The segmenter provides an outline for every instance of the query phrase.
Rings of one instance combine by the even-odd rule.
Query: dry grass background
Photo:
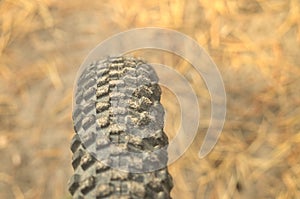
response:
[[[300,24],[300,0],[206,0],[192,1],[172,0],[152,1],[104,0],[100,1],[16,0],[0,0],[0,152],[1,156],[0,173],[0,198],[33,199],[42,198],[69,199],[66,183],[72,172],[69,145],[70,139],[73,133],[71,115],[72,89],[77,70],[87,53],[97,44],[112,34],[135,27],[158,26],[179,30],[197,40],[207,51],[217,64],[223,76],[228,98],[227,117],[223,132],[218,143],[212,152],[205,159],[198,159],[197,153],[201,145],[201,139],[208,125],[209,111],[209,97],[204,87],[196,85],[202,80],[193,73],[191,68],[178,64],[173,67],[189,78],[199,96],[202,115],[198,137],[184,156],[169,167],[174,178],[175,186],[172,192],[173,198],[220,198],[224,199],[237,198],[276,198],[281,199],[300,198]],[[171,93],[164,88],[164,104],[170,112],[177,113],[175,100],[170,99]],[[176,114],[168,115],[166,132],[172,138],[172,130]]]

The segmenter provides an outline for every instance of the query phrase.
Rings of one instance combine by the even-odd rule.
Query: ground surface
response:
[[[209,121],[209,96],[200,77],[194,74],[192,68],[183,63],[179,64],[173,56],[173,61],[169,61],[171,56],[167,55],[163,62],[172,66],[190,80],[199,97],[202,116],[199,135],[191,147],[183,157],[169,167],[174,180],[173,198],[250,198],[300,198],[300,78],[300,0],[253,0],[153,1],[105,1],[11,0],[1,0],[0,5],[0,149],[1,156],[0,173],[0,198],[35,199],[63,199],[70,198],[67,188],[67,182],[72,172],[69,145],[73,130],[71,117],[73,83],[80,64],[91,49],[110,35],[135,27],[156,26],[175,29],[190,36],[199,42],[212,57],[218,66],[223,77],[228,97],[227,117],[223,132],[217,145],[209,156],[200,160],[197,155],[201,142]],[[163,103],[167,110],[166,131],[169,137],[173,137],[179,121],[178,105],[174,97],[167,89],[163,89]]]

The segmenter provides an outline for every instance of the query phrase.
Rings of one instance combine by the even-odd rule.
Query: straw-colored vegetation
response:
[[[67,181],[72,172],[69,144],[73,132],[71,116],[73,83],[78,69],[85,56],[97,44],[112,34],[135,27],[155,26],[175,29],[188,35],[196,40],[207,50],[218,66],[223,77],[227,93],[227,117],[223,132],[214,150],[205,159],[199,159],[197,155],[204,134],[209,124],[209,96],[199,76],[183,62],[171,65],[188,78],[198,94],[202,117],[200,121],[199,135],[188,151],[180,159],[169,167],[174,179],[175,186],[172,192],[173,198],[206,198],[210,199],[253,198],[276,198],[281,199],[300,198],[300,33],[300,0],[209,0],[189,1],[175,0],[149,1],[105,0],[101,1],[17,0],[0,0],[0,152],[1,156],[0,173],[0,198],[33,199],[61,199],[70,198],[67,189]],[[171,138],[178,125],[178,107],[173,95],[165,88],[163,102],[168,111],[167,118],[166,131]]]

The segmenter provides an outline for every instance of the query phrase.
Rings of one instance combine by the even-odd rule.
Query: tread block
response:
[[[96,109],[99,113],[109,109],[110,107],[110,103],[108,102],[97,102],[96,105]]]
[[[111,172],[111,180],[122,180],[120,181],[128,179],[128,174],[129,173],[120,171],[116,170],[113,170],[115,171]]]
[[[85,153],[81,159],[81,162],[80,163],[83,170],[85,170],[89,168],[95,161],[94,157],[92,156],[88,153],[86,153],[86,155]]]
[[[92,78],[88,80],[87,81],[84,86],[84,89],[88,89],[93,86],[96,85],[96,79],[94,78]]]
[[[98,78],[103,76],[107,76],[108,75],[110,70],[108,69],[110,68],[100,68],[97,72],[97,76]]]
[[[94,132],[89,132],[86,134],[81,136],[81,141],[85,148],[89,147],[91,145],[95,142],[96,136]]]
[[[81,143],[80,140],[79,135],[77,134],[75,134],[72,139],[71,143],[71,147],[70,147],[72,152],[74,153],[79,147]]]
[[[112,192],[113,194],[114,188],[111,184],[100,184],[97,186],[96,193],[96,197],[97,199],[101,199],[101,198],[109,196]]]
[[[137,97],[138,98],[144,97],[151,98],[151,97],[153,93],[153,91],[149,87],[145,85],[142,85],[140,86],[134,91],[133,96]]]
[[[109,133],[110,135],[119,134],[125,131],[126,130],[125,127],[122,126],[117,124],[113,124],[109,126]]]
[[[95,168],[96,166],[96,173],[98,174],[103,172],[111,168],[107,165],[109,165],[109,161],[106,161],[106,163],[103,159],[102,161],[97,161]]]
[[[74,169],[74,170],[79,166],[81,159],[82,155],[83,157],[84,152],[81,150],[79,150],[75,152],[72,159],[72,165]]]
[[[104,137],[105,136],[98,136],[96,143],[96,149],[99,150],[105,147],[109,146],[110,142],[110,141],[109,139]]]
[[[90,191],[95,187],[95,178],[92,176],[84,180],[80,183],[81,185],[80,184],[80,189],[83,194],[86,194]]]
[[[77,95],[75,97],[75,102],[76,104],[80,104],[82,102],[83,98],[83,91],[81,90],[76,89],[79,91],[77,91]],[[80,87],[79,89],[81,89]]]
[[[134,197],[139,198],[144,198],[146,193],[145,186],[144,188],[143,184],[136,182],[131,182],[130,187],[130,192]]]
[[[107,75],[102,76],[101,74],[101,78],[100,76],[97,82],[97,85],[98,87],[108,84],[109,80],[109,76]]]
[[[86,104],[86,105],[83,109],[83,113],[87,114],[93,110],[95,110],[95,106],[96,102],[94,101],[90,101],[90,102]]]
[[[84,99],[87,101],[94,97],[95,97],[96,89],[93,87],[91,87],[85,91],[84,94]]]
[[[90,116],[85,116],[87,117],[83,118],[82,122],[82,126],[84,130],[87,130],[88,129],[95,124],[96,119],[94,115],[88,115]]]
[[[71,178],[69,182],[69,190],[72,195],[73,195],[78,188],[79,188],[80,176],[81,175],[75,174],[71,177]]]
[[[109,85],[102,85],[101,87],[97,87],[96,96],[98,98],[100,98],[101,97],[109,94]]]

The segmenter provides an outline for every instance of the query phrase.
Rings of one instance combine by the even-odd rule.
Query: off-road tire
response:
[[[76,83],[73,108],[73,118],[75,133],[71,145],[71,151],[73,152],[72,165],[74,169],[74,174],[69,181],[69,190],[72,195],[73,199],[102,199],[106,198],[137,199],[145,198],[152,199],[165,199],[170,198],[170,192],[173,186],[171,177],[167,169],[167,155],[166,148],[168,144],[168,139],[163,130],[164,120],[164,110],[160,102],[161,91],[158,82],[157,75],[150,65],[139,59],[120,57],[110,57],[104,60],[93,62],[81,72]],[[160,148],[164,153],[152,153]],[[152,154],[146,157],[142,152]],[[100,158],[96,155],[100,153]]]

